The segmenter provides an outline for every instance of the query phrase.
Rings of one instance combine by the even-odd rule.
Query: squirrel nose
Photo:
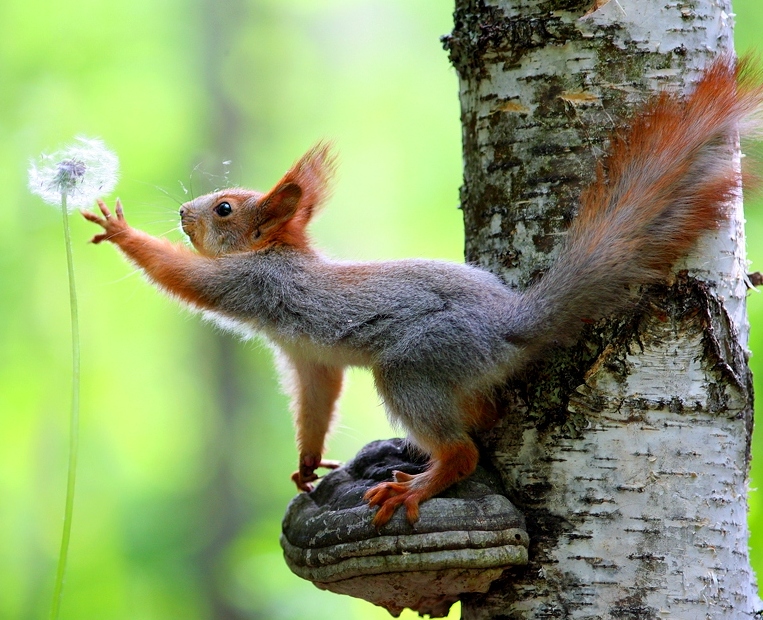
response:
[[[185,206],[181,206],[179,210],[179,214],[182,219],[185,214],[186,212],[186,208]]]

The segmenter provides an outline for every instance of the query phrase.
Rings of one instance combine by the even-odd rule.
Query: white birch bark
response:
[[[701,243],[677,270],[676,282],[648,291],[639,309],[590,329],[583,343],[559,354],[507,388],[505,420],[481,439],[503,477],[511,498],[527,516],[531,539],[530,565],[507,574],[489,593],[464,600],[463,618],[751,618],[761,607],[747,553],[747,482],[752,413],[751,379],[746,364],[745,266],[740,202],[736,221]],[[703,66],[731,47],[732,12],[728,0],[611,0],[581,20],[593,1],[503,0],[456,0],[454,33],[445,41],[459,74],[464,130],[465,181],[462,193],[467,239],[467,259],[500,273],[511,285],[524,286],[551,262],[582,187],[593,177],[593,161],[604,151],[607,136],[648,93],[665,88],[687,90]]]

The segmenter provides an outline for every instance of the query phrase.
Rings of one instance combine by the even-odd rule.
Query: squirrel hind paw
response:
[[[423,473],[414,475],[399,471],[393,471],[394,482],[383,482],[371,488],[364,496],[370,507],[380,506],[373,520],[374,526],[378,529],[387,523],[391,518],[398,506],[405,505],[408,522],[413,524],[419,519],[419,504],[432,497],[473,473],[477,465],[479,454],[477,448],[471,440],[465,440],[449,444],[437,450],[430,460],[429,468]]]
[[[416,485],[417,478],[426,474],[411,475],[400,472],[394,472],[395,482],[383,482],[369,489],[363,497],[372,509],[378,505],[379,509],[373,519],[373,526],[378,529],[385,525],[392,517],[399,506],[404,505],[406,510],[406,518],[410,524],[414,524],[419,518],[419,504],[433,495],[424,485]]]

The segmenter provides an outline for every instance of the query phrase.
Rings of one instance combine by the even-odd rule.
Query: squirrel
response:
[[[378,508],[373,521],[377,528],[387,523],[399,506],[404,505],[409,523],[418,520],[419,504],[473,473],[480,456],[471,434],[496,422],[495,389],[553,348],[573,344],[584,326],[631,306],[639,287],[667,279],[671,266],[691,249],[698,237],[728,219],[728,203],[738,194],[742,176],[732,155],[739,133],[755,127],[754,116],[763,106],[763,88],[756,83],[749,62],[724,56],[709,65],[688,97],[664,92],[647,101],[624,129],[612,135],[607,156],[598,164],[593,182],[582,193],[577,214],[567,232],[558,258],[539,281],[518,293],[493,274],[471,265],[419,259],[361,263],[332,261],[312,248],[306,228],[326,198],[335,163],[330,146],[321,142],[310,150],[266,193],[229,188],[190,200],[180,208],[181,225],[196,250],[148,235],[127,225],[119,199],[114,214],[99,200],[100,213],[83,211],[84,217],[104,229],[91,242],[111,241],[161,289],[193,308],[213,314],[223,326],[259,332],[272,342],[289,367],[300,467],[291,477],[301,491],[311,491],[317,468],[336,468],[338,463],[323,459],[324,442],[332,421],[346,365],[369,367],[390,418],[404,427],[411,441],[429,456],[429,467],[417,476],[395,471],[393,480],[374,485],[364,496],[370,506]]]

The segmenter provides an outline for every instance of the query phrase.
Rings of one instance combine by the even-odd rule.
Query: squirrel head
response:
[[[215,256],[236,252],[257,251],[279,245],[308,250],[309,244],[306,228],[312,217],[329,195],[329,181],[335,167],[335,158],[328,143],[319,143],[300,158],[267,194],[239,188],[223,190],[199,197],[182,205],[180,210],[181,226],[194,246],[202,255]]]

